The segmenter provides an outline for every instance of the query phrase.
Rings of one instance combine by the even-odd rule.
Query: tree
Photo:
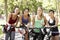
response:
[[[30,12],[35,11],[35,13],[38,6],[42,6],[46,11],[50,9],[56,10],[57,9],[57,6],[56,6],[57,5],[56,2],[57,2],[57,0],[7,0],[7,2],[5,0],[0,0],[3,5],[3,6],[1,5],[2,7],[0,8],[5,9],[3,8],[4,7],[4,4],[6,4],[7,3],[6,7],[8,11],[7,11],[7,13],[12,11],[15,5],[18,5],[20,9],[21,12],[23,9],[26,8],[26,7],[30,9]],[[3,13],[5,13],[4,10],[0,10],[3,11]],[[4,1],[4,2],[3,1]],[[4,2],[5,2],[5,3]],[[6,10],[5,11],[6,11]]]
[[[4,0],[5,4],[5,9],[6,19],[7,17],[7,0]],[[6,20],[7,22],[7,19]]]

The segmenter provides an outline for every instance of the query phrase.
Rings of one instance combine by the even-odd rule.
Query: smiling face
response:
[[[54,11],[50,11],[49,14],[50,17],[54,17]]]
[[[24,15],[28,15],[29,14],[29,10],[27,9],[24,10]]]
[[[19,13],[19,8],[15,8],[14,12],[17,14]]]
[[[43,12],[42,8],[38,7],[37,11],[37,15],[40,15],[41,16]]]

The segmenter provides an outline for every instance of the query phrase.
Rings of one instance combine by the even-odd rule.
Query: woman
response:
[[[49,13],[49,17],[50,17],[48,21],[47,19],[47,25],[51,27],[53,27],[52,30],[52,40],[59,40],[59,36],[58,27],[58,18],[54,16],[54,10],[50,10]]]
[[[35,28],[43,28],[45,25],[45,20],[46,20],[44,16],[43,15],[43,9],[40,7],[38,7],[37,10],[37,15],[35,16],[33,16],[33,24]],[[41,31],[39,29],[35,29],[34,32],[36,34],[33,39],[34,40],[36,40],[39,35],[40,35]],[[44,39],[44,35],[42,33],[41,35],[43,39],[42,40]]]
[[[23,10],[23,14],[24,15],[20,16],[20,22],[23,26],[23,24],[28,28],[29,28],[30,20],[29,10],[30,9],[26,8]],[[28,37],[28,32],[26,30],[25,39],[25,40],[29,40]]]
[[[19,12],[19,8],[20,7],[16,6],[13,11],[13,12],[8,14],[7,23],[5,27],[5,28],[7,31],[7,32],[5,36],[5,40],[9,40],[9,36],[10,38],[10,40],[14,40],[15,38],[15,26],[16,26],[18,22],[18,18],[19,18],[18,16]]]

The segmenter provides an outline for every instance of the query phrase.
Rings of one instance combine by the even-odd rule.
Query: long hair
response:
[[[29,13],[29,8],[25,8],[22,12],[23,15],[24,13],[25,12],[23,11],[28,10]],[[28,17],[30,17],[30,14],[28,14]]]
[[[53,12],[54,15],[54,10],[50,9],[49,12]]]
[[[17,8],[18,8],[20,7],[16,6],[12,9],[14,10],[10,13],[16,13],[13,11]],[[20,14],[20,13],[21,12],[17,13]]]
[[[43,8],[39,6],[38,6],[37,10],[39,7],[43,12]],[[41,16],[44,17],[43,13],[41,13]]]

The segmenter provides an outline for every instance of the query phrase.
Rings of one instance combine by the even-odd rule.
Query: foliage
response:
[[[57,8],[56,9],[57,3],[56,5],[56,0],[7,0],[7,5],[8,7],[7,8],[8,12],[11,12],[13,9],[15,5],[19,6],[21,12],[25,7],[26,9],[26,7],[30,9],[31,13],[33,11],[35,11],[35,13],[38,6],[42,6],[45,10],[53,9],[56,10]],[[4,4],[5,6],[4,0],[0,0],[0,14],[4,13]]]

